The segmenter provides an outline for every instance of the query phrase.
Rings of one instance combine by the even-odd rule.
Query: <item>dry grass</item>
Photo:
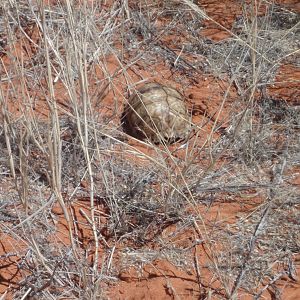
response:
[[[103,299],[109,283],[117,281],[120,269],[130,266],[142,266],[159,258],[166,259],[182,268],[198,271],[193,249],[201,243],[211,259],[199,267],[207,270],[218,279],[222,298],[237,299],[240,292],[252,294],[257,300],[267,288],[280,300],[280,291],[276,283],[284,276],[296,281],[294,257],[300,252],[299,190],[295,182],[299,168],[299,108],[281,99],[268,98],[267,88],[272,82],[280,65],[288,62],[298,64],[299,40],[299,15],[268,3],[265,13],[261,15],[255,1],[244,9],[244,15],[235,22],[228,40],[216,44],[201,36],[198,29],[207,16],[188,0],[181,4],[158,1],[148,6],[142,1],[130,6],[124,1],[124,5],[105,6],[99,3],[92,7],[84,3],[72,6],[69,1],[49,7],[43,4],[29,5],[28,1],[3,1],[0,13],[1,58],[0,123],[0,235],[10,235],[18,244],[11,243],[12,251],[0,257],[0,262],[8,257],[19,257],[17,266],[21,276],[12,292],[14,299]],[[156,155],[144,154],[136,147],[130,146],[119,122],[127,92],[145,80],[138,68],[145,69],[154,77],[165,76],[156,67],[164,63],[173,74],[172,81],[179,83],[183,90],[190,86],[197,75],[203,73],[225,80],[224,97],[217,110],[207,137],[202,143],[187,142],[185,157],[181,160],[165,146],[148,145]],[[208,216],[213,205],[224,202],[243,207],[252,204],[252,210],[237,217],[234,223],[211,221]],[[78,223],[70,206],[76,206],[80,199],[89,199],[89,210],[81,214],[91,238],[87,245],[76,230]],[[198,235],[188,248],[180,246],[174,241],[190,229]],[[53,211],[58,202],[69,234],[56,235],[60,224]],[[228,94],[234,86],[238,93],[226,120],[222,119],[224,108],[228,106]],[[215,293],[214,286],[206,285],[202,298]],[[150,163],[142,165],[127,157],[133,154]],[[172,224],[174,228],[171,235],[162,237],[161,232]],[[179,46],[174,50],[165,39],[169,36]],[[109,92],[115,102],[109,108],[105,101]],[[117,64],[112,72],[109,66],[112,58]],[[228,124],[222,134],[218,134],[224,122]],[[156,244],[155,249],[148,249],[149,242]],[[186,36],[183,48],[181,36]],[[99,202],[104,210],[99,214]],[[200,130],[202,125],[196,124],[195,128]]]

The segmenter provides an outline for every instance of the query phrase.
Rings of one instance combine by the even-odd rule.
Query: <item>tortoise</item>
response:
[[[154,143],[158,143],[162,142],[167,143],[172,143],[176,141],[185,139],[188,135],[191,126],[190,126],[188,110],[185,103],[183,95],[173,88],[156,83],[147,83],[136,90],[136,91],[129,99],[124,111],[123,117],[126,130],[129,134],[139,139],[148,139]]]

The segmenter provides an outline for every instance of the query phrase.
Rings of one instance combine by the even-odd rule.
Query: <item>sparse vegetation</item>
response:
[[[300,163],[299,148],[300,135],[299,92],[296,87],[291,99],[271,93],[270,87],[277,84],[276,77],[283,63],[299,67],[300,14],[268,1],[251,1],[243,5],[243,13],[234,20],[229,30],[205,13],[205,9],[189,1],[105,1],[49,1],[3,0],[0,7],[0,73],[0,275],[1,299],[115,299],[110,293],[112,286],[124,280],[124,274],[132,267],[143,277],[143,268],[148,265],[157,270],[156,261],[167,261],[193,277],[189,283],[192,287],[182,299],[242,299],[246,294],[258,299],[280,299],[285,287],[281,279],[296,283],[299,267],[300,240],[299,181]],[[122,131],[121,117],[128,97],[139,83],[157,81],[178,88],[187,99],[193,121],[193,132],[186,144],[156,145],[129,136]],[[208,21],[228,35],[227,39],[216,41],[202,35],[201,30]],[[165,288],[171,299],[181,299],[170,282],[173,277],[166,271],[157,271],[168,283]],[[299,74],[285,84],[299,84]],[[203,94],[205,85],[209,94]]]

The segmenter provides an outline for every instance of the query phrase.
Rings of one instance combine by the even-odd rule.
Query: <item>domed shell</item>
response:
[[[137,89],[137,91],[131,96],[125,109],[125,121],[131,135],[140,139],[147,138],[156,143],[163,141],[169,143],[173,142],[177,140],[186,138],[190,130],[189,115],[182,95],[174,89],[157,83],[148,83]]]

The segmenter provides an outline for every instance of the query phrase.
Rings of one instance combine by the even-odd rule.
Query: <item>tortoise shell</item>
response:
[[[149,139],[155,143],[163,142],[170,143],[186,138],[190,130],[189,115],[182,95],[174,89],[157,83],[147,83],[138,89],[130,98],[124,112],[125,121],[129,134],[140,139]]]

